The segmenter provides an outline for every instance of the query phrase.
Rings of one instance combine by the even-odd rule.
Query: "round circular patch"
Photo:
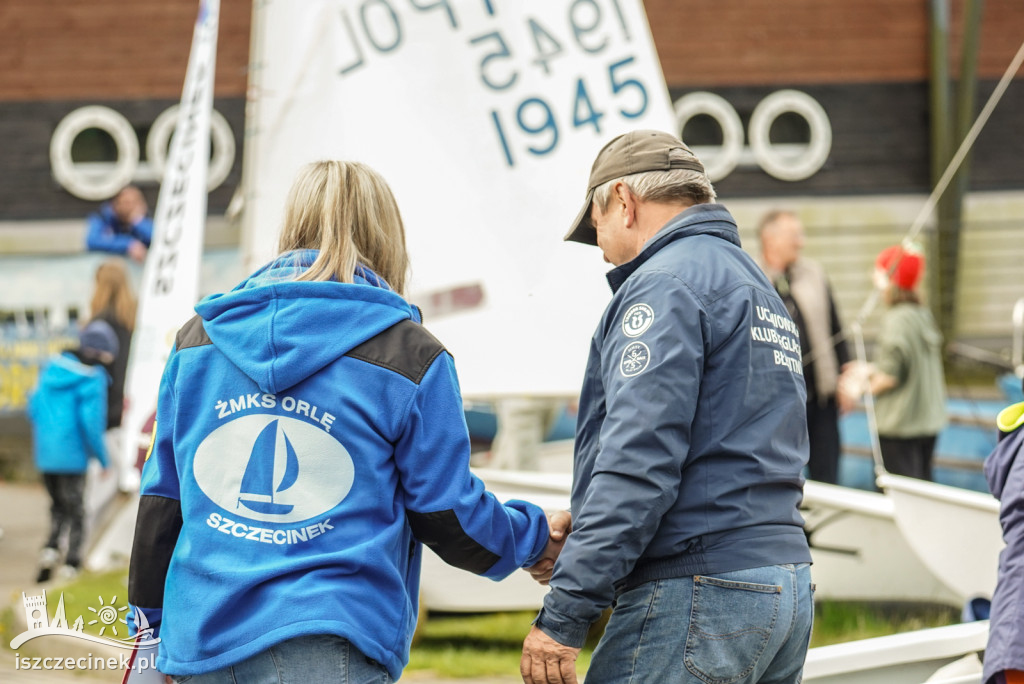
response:
[[[642,372],[648,367],[650,360],[650,351],[646,344],[638,341],[631,343],[624,349],[620,363],[620,371],[623,376],[630,377],[637,375]]]
[[[637,337],[644,333],[652,324],[654,320],[654,313],[652,308],[646,304],[640,303],[630,307],[623,318],[622,325],[623,333],[629,337]]]

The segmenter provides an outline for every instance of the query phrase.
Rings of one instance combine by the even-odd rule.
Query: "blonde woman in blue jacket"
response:
[[[207,298],[196,306],[197,315],[180,330],[161,382],[153,447],[142,473],[141,499],[130,573],[129,598],[161,638],[156,668],[180,682],[389,682],[399,677],[406,662],[417,614],[422,543],[451,564],[497,580],[550,554],[547,518],[537,506],[516,500],[501,505],[468,470],[470,445],[452,356],[421,324],[418,311],[403,298],[408,268],[403,225],[394,197],[380,175],[359,163],[324,161],[303,168],[287,199],[279,256],[228,293]]]

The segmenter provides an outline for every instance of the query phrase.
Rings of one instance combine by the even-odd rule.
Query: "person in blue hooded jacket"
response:
[[[129,578],[129,601],[160,640],[156,668],[181,682],[386,682],[399,677],[406,663],[417,616],[422,543],[452,565],[495,579],[536,563],[554,547],[543,511],[523,501],[498,502],[469,470],[470,446],[453,358],[421,324],[418,311],[402,297],[408,268],[402,220],[390,189],[378,174],[360,163],[324,160],[302,168],[287,200],[278,256],[227,294],[209,296],[196,306],[197,315],[179,331],[160,384],[153,443],[142,472],[141,496]]]
[[[1000,501],[1000,521],[1006,546],[1001,553],[996,588],[992,599],[989,636],[985,653],[983,684],[1024,684],[1024,465],[1024,402],[1007,407],[997,416],[1000,435],[999,443],[985,461],[985,473],[990,492]]]
[[[49,580],[60,559],[60,542],[63,535],[68,537],[63,563],[57,569],[58,576],[67,579],[74,576],[80,568],[84,529],[84,495],[89,458],[95,458],[105,470],[109,462],[104,435],[107,425],[107,396],[111,378],[108,369],[119,351],[119,341],[112,327],[103,320],[93,320],[80,331],[78,346],[51,358],[40,374],[37,385],[29,399],[27,413],[32,426],[34,459],[51,499],[51,521],[49,537],[40,553],[40,567],[36,581],[43,582]]]
[[[577,682],[574,661],[591,625],[609,605],[614,608],[586,675],[587,684],[642,682],[705,684],[709,682],[795,684],[800,680],[813,619],[810,555],[799,510],[809,449],[799,333],[773,286],[740,244],[737,226],[727,210],[718,204],[701,163],[677,137],[657,131],[636,131],[614,138],[599,153],[591,171],[586,200],[566,239],[598,246],[614,268],[607,276],[613,295],[593,337],[579,404],[571,501],[572,531],[555,563],[548,596],[524,643],[521,673],[526,684]]]

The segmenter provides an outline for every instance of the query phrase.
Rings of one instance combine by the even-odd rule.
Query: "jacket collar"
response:
[[[695,235],[710,235],[720,238],[741,247],[738,229],[734,219],[724,206],[714,203],[696,205],[688,208],[670,220],[644,247],[640,254],[632,260],[610,271],[606,276],[613,293],[617,291],[628,278],[655,254],[666,246],[680,239]]]

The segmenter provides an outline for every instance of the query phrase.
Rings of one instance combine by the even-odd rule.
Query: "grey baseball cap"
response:
[[[666,171],[674,169],[686,169],[705,174],[703,165],[686,145],[676,136],[658,130],[637,130],[615,137],[600,150],[591,170],[585,202],[564,239],[592,245],[597,245],[597,235],[589,216],[595,188],[607,182],[633,174],[651,171]]]

